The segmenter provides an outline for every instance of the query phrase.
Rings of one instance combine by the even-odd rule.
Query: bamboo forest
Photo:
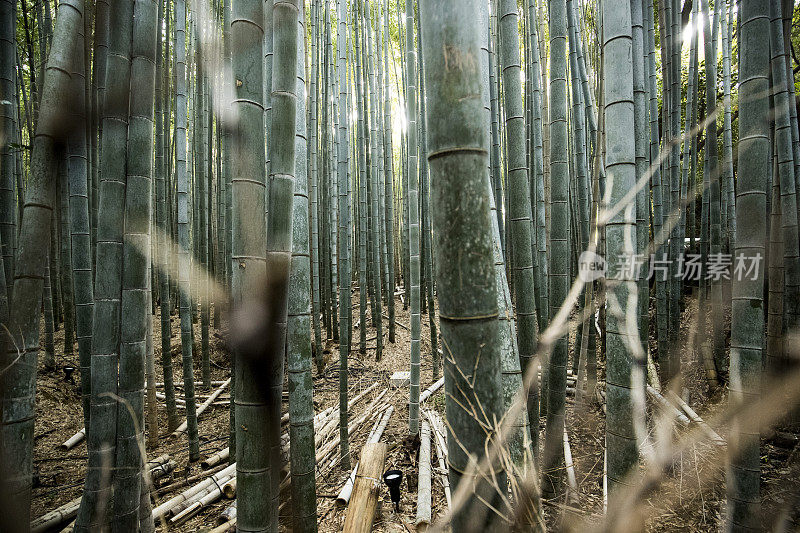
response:
[[[800,118],[800,0],[0,0],[0,532],[297,532],[699,532],[800,531]]]

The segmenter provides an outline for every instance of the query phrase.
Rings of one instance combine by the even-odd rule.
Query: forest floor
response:
[[[389,445],[384,469],[397,468],[403,471],[407,481],[403,485],[400,514],[394,513],[386,491],[381,490],[379,512],[372,530],[382,532],[414,531],[416,501],[416,455],[419,442],[407,438],[408,413],[407,388],[393,389],[388,378],[395,371],[408,369],[410,352],[409,313],[396,298],[396,343],[387,342],[387,323],[384,319],[384,348],[382,361],[375,361],[375,333],[370,323],[366,356],[358,353],[359,328],[353,328],[354,345],[348,361],[350,397],[379,381],[380,385],[350,411],[351,420],[363,413],[370,400],[386,387],[389,391],[384,399],[396,408],[381,439]],[[63,355],[63,328],[56,333],[57,371],[47,373],[40,361],[36,404],[37,412],[34,453],[33,518],[76,498],[82,493],[87,457],[85,440],[70,451],[61,451],[58,446],[84,426],[77,372],[74,384],[65,381],[61,368],[66,365],[78,366],[77,347],[74,355]],[[672,469],[664,473],[661,484],[649,496],[644,512],[648,531],[713,531],[720,528],[725,496],[724,485],[723,449],[706,441],[698,441],[674,458]],[[548,524],[560,522],[564,530],[584,530],[589,523],[598,523],[603,517],[603,483],[604,413],[597,403],[579,410],[569,401],[566,422],[577,478],[579,496],[568,495],[566,505],[552,503],[544,506]],[[762,493],[765,515],[770,523],[781,519],[785,509],[792,509],[800,492],[800,471],[795,450],[776,446],[762,439]],[[713,424],[713,413],[720,411],[726,395],[720,391],[709,394],[702,366],[689,349],[683,354],[684,399],[706,420]],[[317,477],[319,531],[328,533],[341,531],[346,511],[337,507],[334,500],[349,473],[335,467]],[[169,437],[163,403],[159,403],[159,445],[148,451],[148,458],[168,453],[178,466],[171,476],[173,482],[202,471],[199,463],[188,463],[187,439]],[[326,339],[323,328],[324,353],[328,364],[321,374],[313,370],[315,412],[338,404],[338,344]],[[227,447],[229,427],[228,406],[213,406],[199,418],[201,459]],[[212,329],[210,350],[212,381],[229,377],[230,357],[221,330]],[[232,502],[222,499],[187,522],[168,530],[179,532],[209,531],[216,523],[217,517]],[[422,314],[422,348],[421,391],[433,383],[428,315]],[[179,319],[172,316],[172,356],[175,384],[182,384]],[[681,345],[694,336],[691,317],[696,316],[697,301],[687,297],[680,335]],[[432,484],[433,519],[445,513],[446,502],[442,486],[435,475]],[[354,465],[371,425],[365,422],[351,437],[350,446]],[[155,359],[157,363],[157,381],[162,381],[161,361],[160,317],[153,316]],[[445,413],[443,388],[426,402],[426,407]],[[598,382],[603,383],[605,366],[603,353],[598,353]],[[282,508],[281,524],[291,524],[289,504]],[[200,347],[194,350],[195,376],[200,376]],[[157,505],[187,487],[157,496]],[[358,292],[354,294],[354,320],[358,317]],[[196,339],[200,339],[199,323],[195,325]],[[726,428],[714,427],[724,437]],[[198,385],[197,394],[209,394]],[[574,327],[569,346],[575,344]],[[651,350],[655,350],[654,338],[650,339]]]

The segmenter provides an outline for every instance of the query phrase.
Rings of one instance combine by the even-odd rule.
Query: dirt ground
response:
[[[40,362],[34,456],[35,472],[32,515],[36,517],[81,495],[87,460],[85,441],[66,453],[58,446],[83,426],[78,371],[73,384],[64,380],[63,366],[78,366],[77,347],[69,357],[63,354],[63,329],[56,332],[56,358],[59,369],[47,374]],[[390,444],[384,469],[397,468],[405,472],[400,515],[393,513],[387,490],[383,490],[373,531],[394,532],[413,530],[416,502],[416,475],[416,443],[406,438],[408,421],[407,388],[391,389],[388,378],[396,370],[408,370],[410,350],[409,313],[396,298],[397,323],[395,344],[386,342],[387,328],[384,320],[385,346],[381,362],[375,362],[375,330],[369,325],[367,355],[358,353],[359,329],[353,329],[354,344],[348,362],[351,397],[378,381],[380,385],[351,410],[351,419],[360,416],[373,397],[386,386],[390,389],[386,399],[396,408],[381,440]],[[651,494],[644,509],[648,531],[710,531],[718,529],[724,512],[724,474],[719,447],[701,440],[673,459],[673,468],[664,473],[661,483]],[[588,523],[600,523],[603,515],[603,473],[604,413],[596,403],[579,410],[568,401],[567,426],[579,490],[578,498],[568,494],[566,502],[549,502],[544,507],[547,523],[565,530],[583,530]],[[777,446],[762,440],[762,491],[765,513],[770,522],[782,519],[796,506],[800,471],[795,450]],[[683,355],[684,399],[713,426],[714,415],[724,405],[725,391],[709,392],[703,368],[689,349]],[[335,497],[349,473],[334,467],[317,478],[319,531],[340,532],[346,511],[335,506]],[[165,483],[177,481],[202,471],[199,463],[188,463],[187,438],[171,439],[166,433],[167,421],[163,403],[159,403],[159,446],[148,450],[148,458],[168,453],[179,466]],[[313,369],[314,401],[316,412],[338,403],[338,344],[326,339],[323,328],[324,354],[329,363],[320,375]],[[201,458],[227,447],[229,421],[227,406],[213,406],[199,418]],[[223,334],[224,327],[211,330],[211,368],[213,381],[228,378],[230,361]],[[209,531],[231,501],[222,499],[179,527],[169,527],[170,532]],[[422,390],[432,383],[430,332],[427,314],[422,314]],[[179,319],[172,316],[172,355],[175,384],[182,384]],[[681,330],[681,341],[693,338],[692,317],[696,311],[696,302],[687,298]],[[441,483],[434,475],[432,501],[433,517],[445,513],[446,501]],[[368,434],[370,424],[363,424],[350,439],[354,463]],[[160,317],[153,316],[155,361],[161,361]],[[285,493],[280,522],[288,532],[291,522],[289,496]],[[441,390],[427,401],[427,406],[444,414],[444,395]],[[598,346],[598,381],[604,379],[604,357]],[[156,496],[155,505],[177,494],[186,487]],[[194,375],[200,377],[200,351],[196,348]],[[358,321],[358,294],[354,295],[354,319]],[[161,365],[157,366],[157,381],[162,381]],[[432,461],[436,473],[435,449],[432,445]],[[725,427],[714,427],[724,437]],[[199,344],[199,323],[194,331]],[[651,350],[656,351],[654,339],[650,339]],[[209,393],[198,386],[198,394]],[[574,346],[574,331],[569,344]]]

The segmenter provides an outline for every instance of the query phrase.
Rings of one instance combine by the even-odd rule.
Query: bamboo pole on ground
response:
[[[446,458],[447,454],[447,449],[445,435],[441,426],[442,422],[437,412],[425,409],[424,413],[428,420],[433,431],[433,436],[439,468],[437,473],[444,490],[448,508],[449,509],[451,505],[451,495]]]
[[[440,388],[441,388],[444,383],[444,377],[442,377],[431,385],[431,386],[421,393],[418,401],[423,402],[435,393]]]
[[[699,426],[703,431],[715,445],[722,446],[726,446],[726,441],[697,414],[685,401],[672,391],[668,391],[666,394],[666,398],[670,400],[682,409],[692,422]]]
[[[216,484],[229,478],[231,474],[235,474],[236,462],[222,470],[200,482],[153,509],[153,519],[157,520],[169,512],[178,505],[188,500],[198,493],[202,491],[209,486]]]
[[[420,435],[421,440],[418,463],[419,467],[417,498],[417,503],[416,526],[419,531],[425,531],[431,522],[431,452],[430,448],[431,434],[431,429],[428,420],[423,420]]]
[[[685,415],[651,386],[647,384],[647,393],[651,395],[653,398],[661,407],[665,412],[669,412],[683,427],[688,426],[690,422],[688,417]]]
[[[394,410],[394,406],[390,406],[384,413],[375,423],[368,437],[366,443],[374,443],[379,442],[387,424],[392,415]],[[347,505],[351,497],[358,467],[358,461],[347,479],[343,487],[337,496],[336,502],[337,506],[343,507]]]
[[[208,457],[200,463],[203,469],[207,469],[217,465],[228,459],[230,455],[228,447]]]
[[[84,427],[66,441],[60,445],[60,449],[66,451],[71,449],[84,440],[86,431]]]
[[[216,399],[225,389],[230,384],[231,378],[227,378],[204,403],[197,408],[196,416],[199,417]],[[175,439],[186,432],[188,426],[186,420],[170,435]]]
[[[369,443],[363,448],[350,506],[349,505],[343,528],[343,533],[367,533],[371,531],[376,511],[387,446],[385,443]]]

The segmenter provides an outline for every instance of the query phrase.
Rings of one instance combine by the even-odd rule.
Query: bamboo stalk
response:
[[[394,406],[390,406],[375,423],[369,435],[366,443],[375,443],[379,442],[387,424],[392,415],[394,410]],[[358,468],[358,463],[356,463],[343,487],[337,496],[336,505],[340,507],[346,506],[349,502],[354,485]]]
[[[84,440],[86,431],[85,427],[84,427],[66,441],[60,445],[60,449],[66,451],[71,449]]]
[[[421,442],[418,461],[419,471],[417,497],[417,506],[416,525],[418,530],[422,531],[426,530],[431,521],[431,452],[430,448],[431,436],[431,430],[429,420],[423,420],[420,435]]]
[[[688,417],[685,415],[651,386],[647,384],[647,393],[651,395],[656,402],[665,410],[672,414],[682,426],[688,426],[690,422]]]
[[[157,520],[168,513],[178,505],[188,500],[211,485],[229,478],[231,474],[235,473],[236,463],[233,463],[220,471],[163,503],[153,510],[153,519]]]
[[[208,457],[200,463],[203,469],[207,469],[217,465],[226,460],[229,459],[230,454],[229,452],[229,448],[226,448]]]
[[[82,496],[79,497],[31,521],[30,526],[31,533],[43,533],[50,530],[63,523],[75,517],[79,508]]]
[[[224,484],[222,488],[222,492],[225,497],[231,499],[235,498],[236,492],[236,486],[237,488],[236,478],[234,477]]]
[[[381,484],[380,479],[383,469],[387,447],[386,443],[368,443],[363,449],[354,487],[352,501],[348,509],[343,528],[343,533],[366,533],[372,530],[372,526],[378,501],[378,495]]]
[[[196,415],[198,417],[209,407],[231,382],[231,378],[227,378],[219,387],[205,402],[197,408]],[[186,432],[188,426],[186,420],[170,435],[175,438]]]
[[[218,465],[209,470],[187,477],[184,479],[162,487],[157,490],[157,494],[164,494],[182,486],[186,486],[194,482],[217,473],[230,466],[228,465]]]
[[[437,412],[426,409],[424,413],[427,418],[433,430],[433,434],[439,468],[437,472],[445,493],[448,509],[451,507],[451,494],[448,475],[448,470],[446,462],[447,454],[447,448],[445,436],[441,419]]]
[[[672,401],[682,409],[691,420],[691,421],[699,426],[715,445],[722,446],[726,446],[726,441],[712,428],[681,398],[671,390],[666,393],[666,398]]]
[[[569,441],[567,431],[565,426],[563,437],[563,440],[565,463],[568,488],[569,489],[567,494],[568,502],[574,505],[577,505],[579,501],[579,494],[576,475]]]
[[[420,394],[419,401],[422,402],[426,400],[437,391],[441,388],[444,383],[444,377],[442,377]]]

